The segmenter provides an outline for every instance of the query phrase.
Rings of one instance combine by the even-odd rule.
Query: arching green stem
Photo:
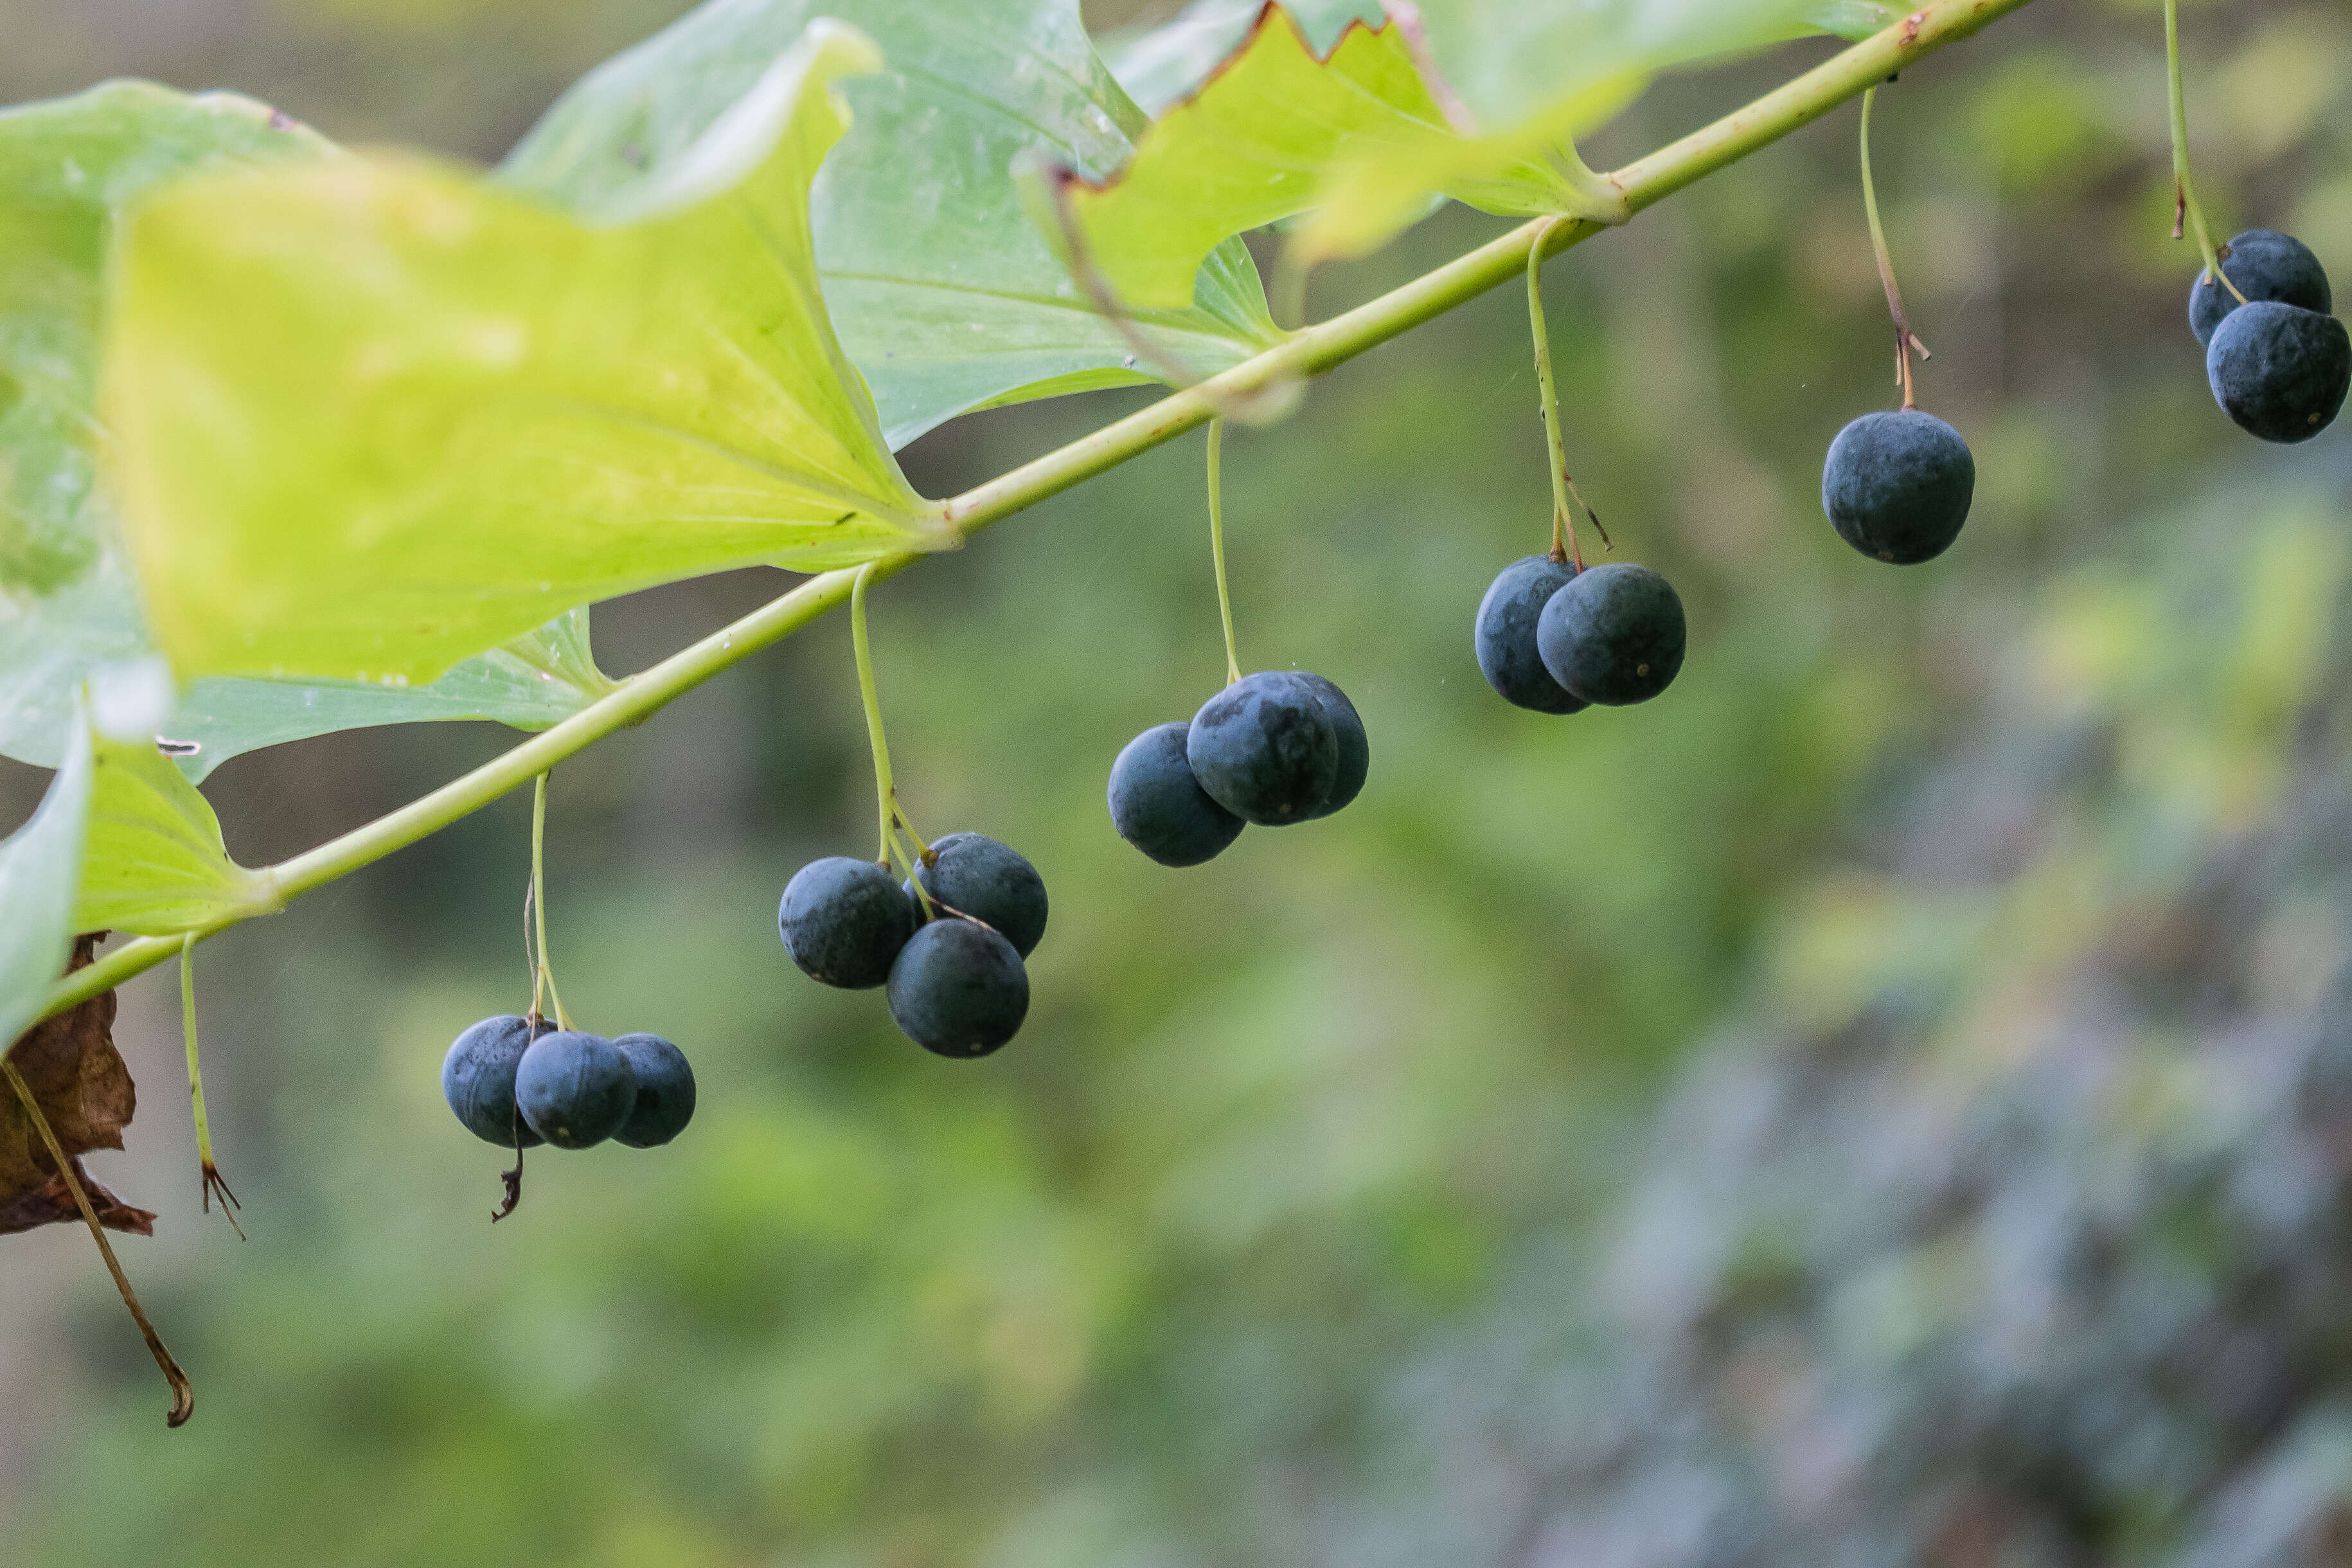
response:
[[[1580,573],[1582,563],[1570,501],[1583,509],[1606,545],[1609,538],[1595,512],[1578,492],[1565,463],[1564,439],[1541,289],[1541,268],[1550,231],[1560,220],[1552,220],[1538,228],[1529,241],[1526,267],[1531,335],[1554,502],[1550,557],[1559,563],[1571,560]]]
[[[1546,219],[1525,224],[1360,306],[1309,327],[1195,387],[1182,390],[952,498],[947,518],[965,533],[978,531],[1181,436],[1255,393],[1323,374],[1524,274],[1532,247],[1549,258],[1605,230],[1594,222]],[[407,847],[529,783],[546,769],[620,729],[637,724],[688,690],[846,604],[860,575],[879,581],[932,557],[909,553],[822,574],[639,673],[572,716],[416,801],[268,869],[287,901]],[[2030,3],[2026,0],[1932,0],[1899,21],[1735,110],[1604,176],[1636,214],[1823,116],[1880,80]],[[175,955],[181,938],[135,938],[61,979],[49,994],[43,1016],[56,1016]],[[200,942],[241,921],[242,914],[194,931]]]
[[[1229,595],[1222,523],[1221,449],[1224,421],[1220,417],[1209,420],[1207,440],[1207,491],[1213,569],[1223,633],[1228,686],[1240,680],[1234,618]]]
[[[177,1428],[194,1414],[193,1385],[161,1339],[145,1312],[125,1274],[70,1161],[62,1149],[37,1099],[13,1062],[0,1054],[0,1075],[5,1075],[71,1194],[94,1239],[121,1295],[173,1392],[173,1404],[167,1415],[167,1425]]]
[[[1861,100],[1860,165],[1868,226],[1876,264],[1895,326],[1897,380],[1903,397],[1902,406],[1906,412],[1916,406],[1910,354],[1915,348],[1923,361],[1933,357],[1925,343],[1911,331],[1895,278],[1875,198],[1870,147],[1870,122],[1875,90],[1875,86],[1864,90]]]
[[[242,1240],[246,1238],[234,1211],[241,1206],[216,1166],[210,1133],[201,1074],[193,965],[194,934],[183,937],[181,959],[181,987],[186,1060],[190,1087],[193,1119],[200,1160],[201,1197],[205,1212],[209,1212],[211,1199],[216,1192],[223,1203],[223,1213]]]
[[[2204,267],[2203,284],[2210,288],[2217,280],[2242,304],[2247,300],[2223,270],[2193,185],[2189,159],[2176,0],[2164,0],[2170,132],[2176,189],[2175,219],[2171,237],[2183,238],[2184,222],[2193,235]]]

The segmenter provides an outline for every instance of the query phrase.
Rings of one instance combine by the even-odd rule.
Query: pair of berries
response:
[[[446,1100],[460,1122],[478,1136],[502,1148],[526,1149],[544,1142],[566,1150],[586,1148],[611,1139],[637,1149],[667,1143],[687,1126],[695,1110],[696,1091],[692,1070],[680,1048],[660,1036],[633,1032],[612,1040],[583,1031],[561,1029],[545,1018],[498,1015],[467,1028],[454,1042],[444,1061],[442,1082]]]
[[[1108,792],[1110,815],[1118,835],[1162,866],[1187,867],[1208,861],[1230,845],[1247,824],[1281,827],[1328,816],[1351,803],[1361,791],[1369,771],[1369,738],[1358,711],[1336,683],[1307,672],[1269,670],[1235,679],[1202,706],[1189,724],[1174,721],[1148,729],[1124,748],[1113,764]]]
[[[910,1039],[939,1055],[965,1058],[987,1056],[1013,1038],[1025,1018],[1031,994],[1024,961],[1044,935],[1049,909],[1045,886],[1031,863],[1002,843],[973,832],[946,835],[930,847],[914,878],[901,884],[884,864],[835,856],[805,865],[787,884],[778,915],[785,950],[801,969],[822,983],[848,990],[884,986],[892,1020]]]
[[[1474,647],[1482,674],[1499,694],[1517,706],[1552,714],[1573,713],[1593,704],[1618,706],[1647,701],[1670,685],[1684,662],[1687,626],[1678,595],[1662,575],[1645,566],[1616,562],[1580,571],[1568,560],[1539,554],[1516,561],[1495,578],[1482,601],[1475,621]]]
[[[2331,315],[2332,295],[2325,271],[2312,251],[2291,237],[2259,228],[2237,235],[2220,253],[2221,271],[2246,301],[2204,272],[2190,288],[2188,314],[2192,331],[2207,350],[2208,382],[2218,403],[2241,427],[2264,440],[2290,444],[2310,439],[2334,421],[2352,386],[2352,335]]]

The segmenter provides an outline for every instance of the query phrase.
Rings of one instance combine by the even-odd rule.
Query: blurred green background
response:
[[[199,1212],[171,973],[126,987],[118,1035],[145,1094],[129,1151],[93,1166],[163,1221],[124,1260],[200,1392],[195,1422],[167,1434],[162,1387],[79,1229],[0,1240],[0,1559],[12,1563],[958,1566],[2345,1563],[2352,1544],[2352,434],[2262,448],[2214,408],[2181,310],[2193,260],[2170,240],[2161,22],[2153,4],[2045,0],[1880,95],[1877,174],[1907,302],[1935,355],[1921,396],[1969,437],[1980,482],[1962,541],[1932,567],[1895,572],[1849,552],[1819,515],[1819,458],[1842,423],[1894,397],[1846,110],[1553,264],[1548,283],[1572,468],[1627,556],[1667,571],[1692,613],[1690,661],[1661,701],[1550,721],[1503,705],[1470,659],[1469,617],[1493,572],[1545,542],[1549,503],[1521,299],[1504,289],[1318,383],[1297,418],[1227,443],[1228,534],[1244,661],[1328,673],[1366,715],[1375,763],[1360,805],[1307,833],[1252,834],[1209,868],[1162,871],[1114,837],[1101,799],[1110,759],[1134,731],[1196,707],[1222,671],[1196,437],[1087,484],[877,595],[877,668],[904,793],[927,830],[982,829],[1027,853],[1054,897],[1025,1032],[985,1063],[933,1060],[895,1035],[876,996],[826,992],[791,969],[772,929],[782,883],[807,858],[869,848],[872,797],[844,622],[823,622],[557,772],[549,827],[552,952],[570,1005],[593,1027],[659,1029],[692,1054],[702,1109],[670,1149],[532,1157],[522,1210],[492,1230],[499,1161],[442,1107],[437,1063],[464,1024],[522,1005],[526,795],[203,949],[197,968],[215,1131],[251,1242]],[[254,92],[341,139],[495,156],[575,73],[684,9],[670,0],[0,0],[0,102],[127,73]],[[2352,286],[2352,14],[2336,3],[2186,6],[2200,187],[2216,225],[2293,230]],[[230,762],[209,786],[240,860],[276,859],[404,802],[508,743],[480,725],[339,735]],[[1122,393],[958,420],[904,456],[926,494],[957,490],[1142,401]],[[780,589],[750,572],[599,607],[602,662],[634,670]],[[1821,40],[1664,84],[1587,149],[1610,167],[1830,52]],[[1459,253],[1499,225],[1455,209],[1313,286],[1326,314]],[[41,776],[6,763],[5,826],[28,812]]]

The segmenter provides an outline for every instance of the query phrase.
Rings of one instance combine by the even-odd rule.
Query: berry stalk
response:
[[[1223,419],[1219,417],[1209,420],[1207,442],[1207,489],[1213,567],[1224,641],[1228,686],[1241,679],[1237,658],[1234,626],[1230,601],[1223,537],[1221,458]]]
[[[2204,285],[2210,287],[2217,280],[2243,304],[2247,300],[2223,270],[2193,186],[2190,170],[2176,0],[2164,0],[2170,132],[2176,192],[2173,239],[2184,237],[2184,221],[2193,235],[2204,264]]]
[[[909,876],[930,855],[928,847],[908,823],[898,800],[872,664],[865,601],[869,583],[876,574],[875,563],[856,570],[850,601],[850,618],[855,661],[875,772],[881,840],[877,861],[887,867],[902,864]],[[917,879],[918,894],[922,897],[920,879]]]
[[[1563,436],[1541,289],[1541,270],[1547,237],[1560,220],[1554,219],[1538,228],[1528,246],[1527,271],[1530,327],[1554,502],[1551,556],[1555,561],[1572,561],[1580,573],[1583,567],[1570,500],[1582,507],[1605,544],[1610,542],[1596,514],[1577,490],[1565,462]]]
[[[187,1069],[189,1078],[193,1117],[200,1159],[201,1196],[205,1212],[208,1213],[213,1196],[217,1194],[223,1204],[223,1213],[242,1240],[246,1238],[234,1211],[241,1206],[217,1168],[211,1142],[200,1065],[193,966],[194,934],[183,937],[181,959],[181,987]]]
[[[173,1405],[167,1415],[167,1425],[174,1428],[187,1422],[194,1411],[193,1386],[149,1320],[114,1252],[70,1161],[64,1152],[37,1099],[13,1062],[0,1054],[0,1075],[5,1075],[74,1199],[98,1247],[122,1299],[173,1392]]]
[[[1870,120],[1876,89],[1874,85],[1863,92],[1860,139],[1860,167],[1868,226],[1877,267],[1895,326],[1897,382],[1903,393],[1902,407],[1906,412],[1916,407],[1910,354],[1915,348],[1923,361],[1933,356],[1910,327],[1898,288],[1875,197],[1870,147]]]
[[[534,976],[530,1016],[541,1016],[541,992],[552,1005],[558,1026],[568,1031],[572,1026],[557,990],[548,953],[543,874],[543,849],[548,774],[542,772],[535,779],[532,824],[530,879],[527,895],[527,910],[531,921],[525,933],[531,951]]]

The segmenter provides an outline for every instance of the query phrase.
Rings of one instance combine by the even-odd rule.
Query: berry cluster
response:
[[[1313,673],[1269,670],[1251,674],[1229,684],[1202,706],[1189,724],[1174,721],[1146,730],[1119,752],[1111,770],[1108,794],[1111,819],[1119,836],[1161,866],[1188,867],[1209,861],[1231,844],[1245,826],[1287,826],[1328,816],[1355,800],[1369,775],[1369,738],[1358,710],[1335,682]]]
[[[684,1053],[666,1037],[635,1032],[610,1039],[584,1031],[562,1028],[545,1017],[499,1015],[482,1020],[458,1035],[445,1058],[441,1076],[445,1098],[461,1124],[488,1143],[519,1151],[546,1143],[565,1150],[584,1149],[611,1139],[635,1149],[670,1142],[690,1121],[696,1103],[695,1077]]]
[[[1492,582],[1477,610],[1473,646],[1481,672],[1497,692],[1515,705],[1549,714],[1573,713],[1591,705],[1622,706],[1644,701],[1664,690],[1682,667],[1687,636],[1680,597],[1660,574],[1639,564],[1614,563],[1582,570],[1564,557],[1535,554],[1511,563]]]
[[[1027,1016],[1030,991],[1024,963],[1046,930],[1049,902],[1043,879],[1027,859],[996,839],[969,831],[942,837],[918,858],[915,873],[901,883],[886,863],[836,856],[812,862],[796,872],[784,889],[778,918],[783,946],[797,966],[821,983],[849,990],[884,986],[891,1018],[910,1039],[940,1056],[967,1058],[987,1056],[1012,1039]]]
[[[2242,428],[2268,442],[2295,443],[2310,439],[2334,421],[2352,386],[2352,337],[2333,315],[2329,282],[2317,258],[2298,239],[2271,230],[2256,229],[2241,233],[2216,252],[2221,277],[2201,271],[2189,292],[2188,313],[2192,331],[2207,352],[2207,376],[2216,402]]]

